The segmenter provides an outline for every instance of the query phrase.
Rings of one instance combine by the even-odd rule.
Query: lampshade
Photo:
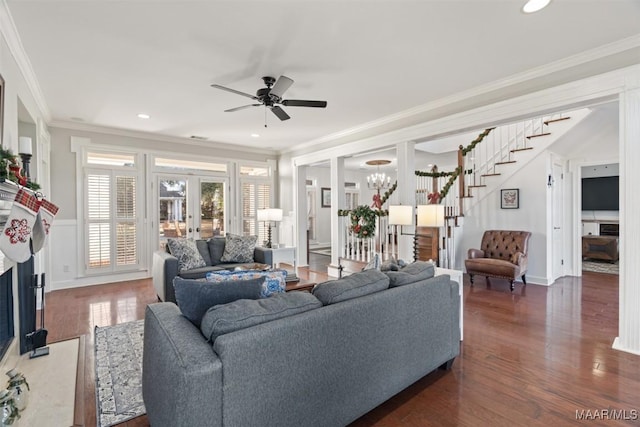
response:
[[[444,205],[430,204],[428,205],[419,205],[417,208],[417,225],[425,227],[441,227],[445,225],[445,221]]]
[[[408,205],[390,205],[389,208],[389,225],[411,225],[413,221],[412,222],[413,211],[413,207]]]
[[[271,221],[278,222],[282,221],[283,217],[283,213],[282,209],[274,208],[270,208],[266,209],[257,209],[257,221]]]
[[[283,217],[283,210],[278,208],[270,208],[272,209],[268,209],[268,220],[271,221],[278,222],[282,221]]]

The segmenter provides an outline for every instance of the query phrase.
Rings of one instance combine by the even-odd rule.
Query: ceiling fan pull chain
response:
[[[267,128],[267,108],[265,105],[264,112],[264,116],[265,114],[264,121],[264,127]]]

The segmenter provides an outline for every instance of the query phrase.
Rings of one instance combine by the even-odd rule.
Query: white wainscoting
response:
[[[51,260],[51,271],[48,275],[47,291],[64,289],[122,281],[142,279],[150,277],[149,270],[94,276],[83,276],[82,269],[82,259],[78,259],[80,251],[78,249],[77,220],[55,220],[52,225],[48,244],[50,248]]]

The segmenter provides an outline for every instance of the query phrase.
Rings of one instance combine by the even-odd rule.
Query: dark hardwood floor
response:
[[[451,370],[431,373],[355,422],[352,426],[423,426],[606,425],[638,425],[640,413],[640,357],[613,350],[611,346],[618,330],[618,276],[599,273],[584,273],[583,278],[565,277],[549,287],[517,284],[512,294],[506,281],[492,280],[490,287],[480,278],[472,288],[464,276],[465,331],[461,351]],[[150,279],[51,292],[47,296],[46,324],[51,342],[86,335],[84,393],[79,411],[84,413],[84,425],[92,426],[96,424],[94,377],[93,328],[143,318],[145,305],[156,301]],[[300,268],[299,276],[314,281],[323,281],[327,275]],[[123,424],[123,426],[148,426],[147,418],[143,416]],[[578,421],[577,413],[592,417]]]

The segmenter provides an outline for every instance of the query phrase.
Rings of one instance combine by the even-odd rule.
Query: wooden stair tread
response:
[[[547,125],[550,123],[566,120],[570,119],[572,117],[561,117],[563,118],[552,119],[544,121],[544,124]]]
[[[500,176],[502,174],[500,173],[495,173],[491,174],[484,174],[480,176],[482,177],[496,176]]]
[[[526,136],[527,139],[530,139],[545,136],[551,135],[550,131],[545,133],[537,134]]]
[[[511,152],[515,152],[528,150],[532,150],[534,148],[532,147],[525,147],[527,148],[523,148],[513,149],[509,151]]]
[[[486,187],[486,185],[468,185],[467,188],[477,188]]]
[[[495,165],[499,165],[515,163],[517,162],[516,160],[512,160],[510,161],[496,162]]]

